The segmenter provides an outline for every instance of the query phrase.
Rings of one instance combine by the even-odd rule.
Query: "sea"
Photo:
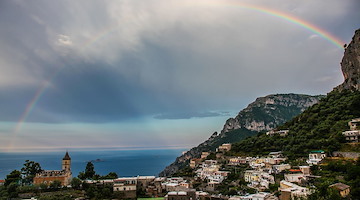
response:
[[[76,177],[80,172],[85,170],[86,162],[91,162],[94,164],[95,172],[100,175],[106,175],[110,172],[116,172],[119,177],[144,176],[157,176],[168,165],[175,161],[176,157],[180,156],[185,149],[167,149],[135,150],[105,150],[97,149],[88,151],[90,150],[83,151],[79,150],[73,151],[68,151],[71,158],[71,168],[73,177]],[[59,151],[57,152],[14,152],[10,153],[6,152],[0,152],[0,179],[4,180],[9,173],[14,170],[21,170],[26,160],[38,162],[43,170],[60,170],[62,159],[66,152],[64,151]]]

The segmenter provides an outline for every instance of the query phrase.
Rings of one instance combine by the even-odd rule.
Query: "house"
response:
[[[122,177],[114,180],[113,192],[114,191],[136,191],[137,187],[137,177]]]
[[[349,131],[345,131],[342,133],[345,137],[347,142],[351,143],[358,142],[359,142],[360,134],[360,118],[356,118],[358,119],[354,119],[347,123],[349,124],[350,130]]]
[[[166,196],[165,195],[165,200],[191,200],[189,199],[195,200],[196,198],[196,191],[194,190],[188,190],[184,191],[174,191],[168,192]]]
[[[348,124],[350,128],[350,130],[360,130],[360,118],[355,118],[357,119],[354,119],[349,122],[348,123]]]
[[[246,158],[238,157],[234,157],[236,158],[231,158],[229,159],[229,163],[228,165],[236,166],[238,165],[245,164],[247,163],[247,159]]]
[[[346,131],[342,133],[345,137],[346,141],[350,143],[354,143],[359,142],[360,135],[360,131],[358,130],[349,130],[351,131]]]
[[[3,186],[5,184],[5,180],[0,180],[0,186]]]
[[[284,157],[282,153],[282,151],[277,151],[279,152],[270,152],[269,155],[270,157],[275,158],[283,158]]]
[[[270,136],[279,135],[283,137],[288,135],[289,130],[280,130],[278,131],[273,130],[266,132],[266,135]]]
[[[306,199],[311,193],[311,192],[308,188],[302,187],[298,185],[297,185],[284,180],[280,181],[280,186],[279,190],[281,191],[280,200],[288,200],[305,198]]]
[[[277,200],[279,199],[275,196],[269,193],[265,192],[258,192],[260,193],[246,195],[244,196],[233,196],[228,199],[230,200]]]
[[[114,181],[113,179],[106,179],[102,180],[85,180],[85,182],[89,184],[102,185],[113,185]]]
[[[210,156],[210,153],[208,152],[202,152],[201,157],[201,159],[206,159],[209,154]]]
[[[232,150],[231,149],[231,144],[229,143],[224,143],[226,144],[222,144],[222,145],[218,147],[217,151],[223,151],[224,152]]]
[[[274,173],[278,174],[279,173],[288,169],[291,169],[291,165],[289,164],[282,164],[278,165],[274,165],[272,166]]]
[[[219,184],[221,184],[219,182],[211,181],[209,182],[208,182],[206,187],[205,190],[207,191],[214,192]]]
[[[340,196],[344,198],[348,196],[350,192],[350,186],[347,185],[342,183],[335,183],[337,184],[330,185],[329,188],[332,188],[338,191],[340,195]]]
[[[150,185],[149,184],[154,182],[155,178],[155,176],[137,176],[137,185],[138,189],[144,190],[145,192],[146,188]]]
[[[71,159],[68,153],[67,151],[62,161],[62,169],[60,170],[44,170],[36,174],[33,180],[34,185],[43,184],[49,185],[53,182],[56,181],[60,181],[62,186],[66,186],[70,184],[70,181],[72,177],[71,166]]]
[[[310,166],[299,166],[300,171],[304,174],[303,175],[307,176],[310,175]]]
[[[117,196],[123,199],[127,199],[136,198],[137,184],[137,177],[122,177],[114,180],[113,190],[116,195]]]
[[[326,156],[325,152],[322,150],[318,150],[314,151],[311,151],[309,154],[309,158],[306,162],[310,165],[318,165]]]
[[[285,181],[295,183],[300,183],[302,182],[300,181],[304,179],[304,175],[301,173],[295,173],[293,174],[285,174],[284,177]]]
[[[249,183],[248,186],[253,188],[257,188],[261,190],[270,188],[269,187],[269,184],[274,184],[275,182],[274,176],[273,176],[268,173],[260,171],[254,170],[246,170],[244,174],[244,180]]]
[[[161,183],[162,187],[165,191],[182,191],[182,190],[190,188],[190,184],[185,180],[181,177],[172,177],[167,179]]]
[[[190,160],[190,168],[194,169],[195,168],[201,163],[202,159],[196,158],[194,158]]]

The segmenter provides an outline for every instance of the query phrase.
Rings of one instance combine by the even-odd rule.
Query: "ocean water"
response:
[[[110,172],[116,172],[120,176],[128,177],[129,176],[157,176],[164,168],[175,160],[185,149],[159,149],[155,150],[107,150],[85,151],[78,150],[76,151],[68,151],[71,158],[71,168],[74,178],[78,175],[80,171],[84,171],[87,162],[99,159],[100,161],[93,162],[97,174],[104,175],[108,174]],[[5,179],[7,174],[8,174],[13,170],[20,170],[27,159],[28,160],[38,162],[44,170],[61,170],[61,162],[66,152],[61,152],[46,152],[12,153],[4,153],[0,152],[0,179]]]

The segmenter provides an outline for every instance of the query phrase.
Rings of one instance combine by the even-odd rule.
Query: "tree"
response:
[[[86,178],[85,177],[85,173],[83,172],[79,172],[78,178],[81,180],[85,180]]]
[[[72,177],[71,183],[70,183],[72,188],[75,189],[80,189],[81,187],[82,181],[78,178],[74,177],[73,179]]]
[[[102,176],[101,179],[114,179],[118,178],[118,176],[116,172],[111,172],[105,176]]]
[[[19,184],[21,180],[21,172],[17,170],[13,170],[9,175],[6,176],[8,177],[6,177],[4,185],[7,186],[11,184],[12,183]]]
[[[85,169],[85,172],[80,172],[78,176],[78,178],[82,180],[89,179],[93,179],[95,174],[96,174],[94,168],[94,166],[92,162],[88,162]]]
[[[41,183],[40,182],[39,187],[41,190],[46,190],[48,187],[48,185],[44,183]]]
[[[10,198],[14,198],[18,197],[18,193],[17,191],[18,187],[19,187],[17,183],[13,182],[11,183],[7,186],[7,191]]]
[[[54,180],[54,181],[50,183],[49,187],[52,189],[57,189],[61,187],[61,181],[57,180]]]
[[[33,182],[33,178],[34,178],[36,174],[42,171],[40,164],[36,162],[32,161],[26,160],[24,166],[21,170],[21,172],[24,177],[24,183],[27,184],[31,184]]]

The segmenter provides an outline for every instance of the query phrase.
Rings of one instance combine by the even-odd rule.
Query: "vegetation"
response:
[[[329,186],[336,183],[341,182],[351,186],[351,193],[352,199],[360,199],[360,161],[358,158],[357,162],[343,161],[328,161],[326,164],[319,167],[317,166],[312,167],[312,172],[314,175],[321,176],[321,178],[314,179],[312,183],[318,189],[315,193],[311,195],[310,199],[341,199],[337,192],[332,191],[332,190]]]
[[[24,166],[21,171],[15,170],[8,175],[6,177],[4,186],[0,186],[0,200],[2,200],[22,197],[29,198],[36,196],[40,200],[68,200],[78,197],[86,197],[89,199],[111,199],[114,197],[112,187],[111,185],[101,184],[89,184],[81,181],[87,179],[95,180],[108,179],[115,179],[119,177],[115,172],[111,172],[103,177],[95,173],[94,165],[90,162],[88,162],[84,172],[80,172],[79,175],[82,179],[74,177],[71,181],[71,189],[62,186],[60,181],[56,180],[50,183],[50,185],[45,184],[33,185],[33,179],[37,173],[41,171],[41,167],[40,164],[33,161],[26,160]]]
[[[196,174],[193,169],[188,166],[185,167],[180,170],[179,170],[174,174],[172,175],[175,177],[194,177]]]
[[[21,170],[22,176],[23,174],[23,183],[26,184],[31,184],[33,181],[34,176],[35,178],[36,173],[38,173],[42,171],[40,164],[36,162],[32,161],[26,160],[24,166]]]
[[[290,121],[279,127],[276,129],[290,129],[288,136],[283,137],[279,136],[268,136],[264,133],[258,133],[255,137],[251,137],[234,144],[231,151],[238,154],[245,153],[252,155],[259,155],[266,154],[272,151],[283,151],[291,160],[305,156],[312,150],[321,149],[330,152],[341,149],[341,144],[345,142],[344,138],[341,133],[349,128],[347,123],[352,119],[360,116],[360,92],[345,91],[341,92],[333,91],[326,97],[320,100],[320,103],[314,105]]]

